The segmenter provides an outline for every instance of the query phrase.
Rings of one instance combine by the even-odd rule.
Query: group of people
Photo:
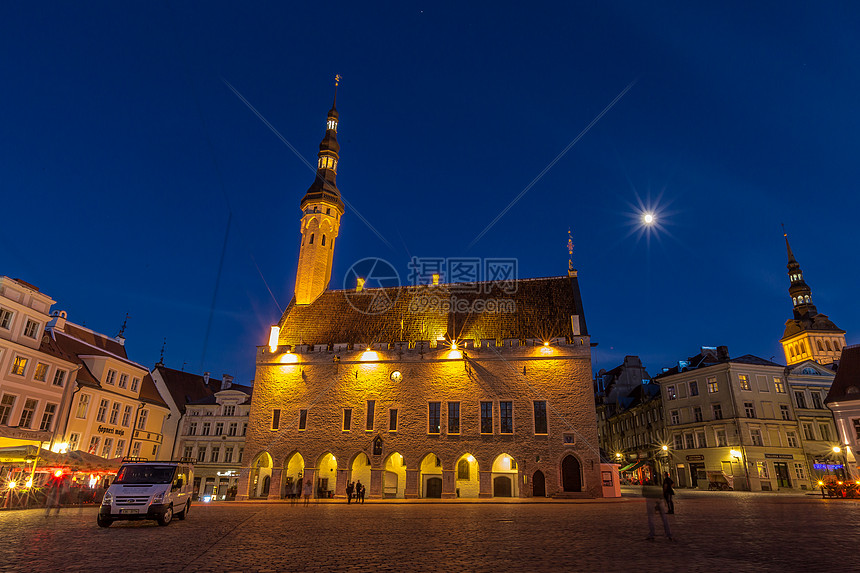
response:
[[[347,502],[349,505],[354,498],[357,503],[364,503],[365,493],[365,486],[359,481],[355,482],[348,482],[346,488]]]
[[[310,479],[303,482],[301,478],[293,481],[287,485],[285,494],[290,500],[291,505],[297,505],[300,499],[303,497],[305,506],[309,505],[311,496],[313,492],[313,485]]]
[[[653,517],[653,513],[659,513],[661,516],[665,534],[668,540],[673,540],[668,520],[666,514],[674,514],[674,482],[667,471],[662,481],[662,488],[656,483],[643,486],[643,496],[647,499],[645,504],[649,531],[646,539],[650,541],[654,539],[655,535],[655,529]]]

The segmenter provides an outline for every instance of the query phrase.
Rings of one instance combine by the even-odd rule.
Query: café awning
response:
[[[107,459],[78,450],[62,454],[28,445],[29,446],[16,446],[0,448],[0,463],[12,463],[16,464],[36,462],[37,467],[66,467],[74,471],[117,471],[120,465],[120,459]]]
[[[621,472],[627,472],[634,471],[646,464],[647,460],[639,460],[630,464],[619,470]]]

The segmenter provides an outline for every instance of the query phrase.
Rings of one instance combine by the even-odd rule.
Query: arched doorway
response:
[[[542,471],[538,470],[533,474],[532,481],[532,489],[533,487],[532,496],[535,497],[546,497],[545,481],[545,477]]]
[[[262,498],[268,496],[271,478],[273,463],[271,456],[266,452],[261,452],[253,460],[251,466],[251,471],[249,483],[249,497],[254,498]]]
[[[573,455],[568,455],[563,460],[561,466],[563,491],[568,492],[582,492],[582,483],[580,463]]]
[[[420,466],[420,478],[422,486],[422,497],[429,498],[441,498],[442,490],[442,467],[441,460],[434,454],[428,454],[423,459]]]
[[[371,462],[369,458],[365,453],[361,452],[355,456],[351,465],[351,473],[348,481],[356,483],[361,482],[366,492],[369,492],[371,483]],[[357,491],[353,493],[357,496]]]
[[[472,454],[465,454],[458,459],[455,468],[455,490],[458,497],[463,498],[478,498],[480,490],[479,477],[479,466],[477,461]]]
[[[394,452],[387,457],[383,465],[384,469],[383,494],[383,498],[396,498],[403,499],[405,495],[406,467],[405,460],[401,454]]]
[[[315,489],[315,497],[319,498],[321,497],[325,498],[333,496],[336,485],[337,462],[335,456],[329,452],[320,457],[317,465],[318,469],[317,476],[317,481]]]
[[[494,497],[516,497],[519,495],[518,484],[518,467],[514,458],[507,454],[500,454],[494,461],[492,467],[492,476]]]
[[[297,451],[287,458],[282,471],[283,493],[283,497],[289,498],[297,496],[301,496],[301,484],[304,473],[304,459]]]

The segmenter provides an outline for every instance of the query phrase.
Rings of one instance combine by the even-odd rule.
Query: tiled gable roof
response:
[[[203,376],[197,375],[192,373],[176,370],[159,365],[155,367],[155,371],[159,373],[174,401],[181,412],[184,413],[186,404],[212,396],[214,392],[205,382]],[[214,380],[214,383],[220,384],[220,380]]]

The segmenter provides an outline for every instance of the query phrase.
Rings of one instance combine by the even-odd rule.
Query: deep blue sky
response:
[[[57,300],[73,321],[115,335],[127,311],[131,316],[126,334],[130,358],[152,367],[166,336],[165,362],[172,367],[232,374],[245,383],[253,377],[254,352],[280,314],[260,275],[264,276],[282,308],[291,298],[299,243],[299,201],[314,176],[221,81],[226,78],[313,164],[337,72],[341,75],[339,190],[395,248],[386,247],[352,212],[343,217],[331,285],[339,288],[352,262],[373,255],[392,261],[404,277],[409,256],[517,257],[522,278],[565,274],[567,229],[571,226],[588,324],[595,343],[594,368],[615,366],[626,354],[640,354],[652,374],[706,345],[783,360],[778,342],[791,311],[780,223],[784,221],[818,306],[856,342],[860,319],[856,296],[860,273],[856,255],[860,134],[860,34],[860,8],[850,3],[814,8],[803,3],[614,3],[596,1],[549,4],[393,3],[382,9],[366,3],[97,3],[0,2],[0,182],[4,215],[0,227],[0,274],[26,279]],[[470,250],[468,244],[614,97],[636,79],[630,91]],[[663,227],[647,238],[633,231],[638,202],[654,204]],[[234,212],[205,360],[201,361],[230,207]]]

